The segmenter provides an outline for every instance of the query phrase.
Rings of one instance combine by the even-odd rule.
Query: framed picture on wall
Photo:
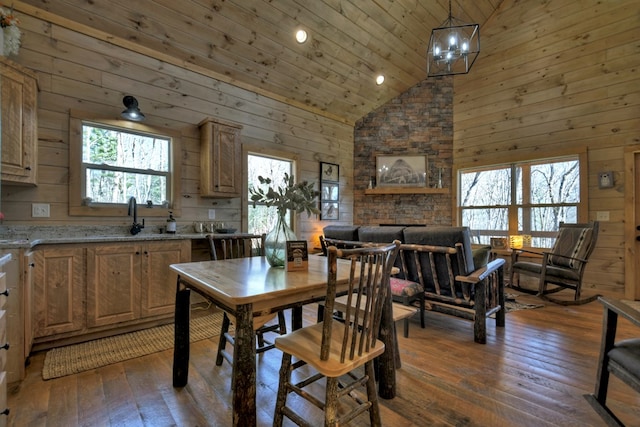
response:
[[[323,220],[339,220],[339,165],[330,163],[320,162],[320,219]]]
[[[320,179],[321,182],[325,181],[338,182],[339,180],[339,165],[335,164],[321,162],[320,173],[321,174]]]
[[[339,220],[339,206],[338,202],[329,202],[321,201],[321,220]]]
[[[427,173],[428,167],[428,160],[426,155],[380,155],[376,157],[377,187],[428,187],[428,177]]]

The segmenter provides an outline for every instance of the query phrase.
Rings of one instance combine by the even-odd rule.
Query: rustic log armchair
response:
[[[542,255],[542,262],[519,261],[519,255],[525,253],[536,253],[532,251],[520,250],[515,251],[510,276],[510,287],[526,293],[534,293],[546,300],[563,305],[582,304],[594,301],[598,295],[582,298],[581,293],[582,282],[585,269],[596,244],[599,226],[598,222],[572,224],[560,222],[557,239],[551,251],[536,254]],[[539,278],[538,288],[534,290],[521,286],[520,281],[520,275],[527,275]],[[573,300],[563,300],[548,295],[567,289],[575,291]]]
[[[219,260],[257,256],[264,256],[264,242],[267,235],[242,234],[244,235],[207,235],[207,239],[209,243],[211,260]],[[286,333],[286,325],[284,313],[280,310],[277,314],[277,323],[265,324],[271,321],[272,315],[253,319],[256,332],[257,344],[256,353],[262,353],[275,347],[273,342],[265,338],[265,334],[270,333],[282,334]],[[234,338],[229,332],[230,324],[234,321],[227,312],[224,312],[216,360],[216,365],[220,366],[225,359],[231,364],[233,364],[233,355],[226,351],[226,343],[234,345]]]
[[[418,281],[424,289],[427,309],[461,317],[474,321],[474,341],[482,344],[486,343],[486,322],[491,315],[495,315],[496,327],[505,327],[504,259],[496,259],[482,266],[474,264],[469,227],[411,227],[404,230],[405,243],[401,245],[399,257],[402,261],[402,276],[410,280]]]
[[[599,297],[599,300],[604,306],[603,325],[601,347],[597,371],[595,390],[593,394],[583,395],[608,426],[625,426],[606,404],[610,373],[613,374],[637,392],[640,393],[640,338],[629,339],[616,342],[617,321],[619,317],[625,318],[635,325],[640,327],[640,311],[623,301]]]

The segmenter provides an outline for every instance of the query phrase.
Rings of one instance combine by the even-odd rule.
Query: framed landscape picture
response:
[[[380,155],[376,157],[377,187],[428,187],[428,177],[427,173],[428,167],[428,160],[426,155]]]

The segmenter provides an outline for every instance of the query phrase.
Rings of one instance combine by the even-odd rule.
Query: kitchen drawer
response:
[[[0,371],[5,371],[8,349],[4,347],[7,345],[7,340],[6,323],[7,315],[5,310],[0,310]]]
[[[6,285],[6,273],[2,272],[0,272],[0,309],[4,309],[7,300],[8,294],[7,288]]]
[[[0,374],[0,427],[6,427],[8,423],[8,418],[7,395],[7,379],[6,372],[2,371]]]

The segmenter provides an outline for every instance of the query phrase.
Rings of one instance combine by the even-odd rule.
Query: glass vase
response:
[[[265,241],[265,255],[268,263],[273,267],[284,267],[286,263],[286,240],[297,240],[296,236],[292,229],[286,223],[284,216],[278,215],[275,227],[267,235]]]

